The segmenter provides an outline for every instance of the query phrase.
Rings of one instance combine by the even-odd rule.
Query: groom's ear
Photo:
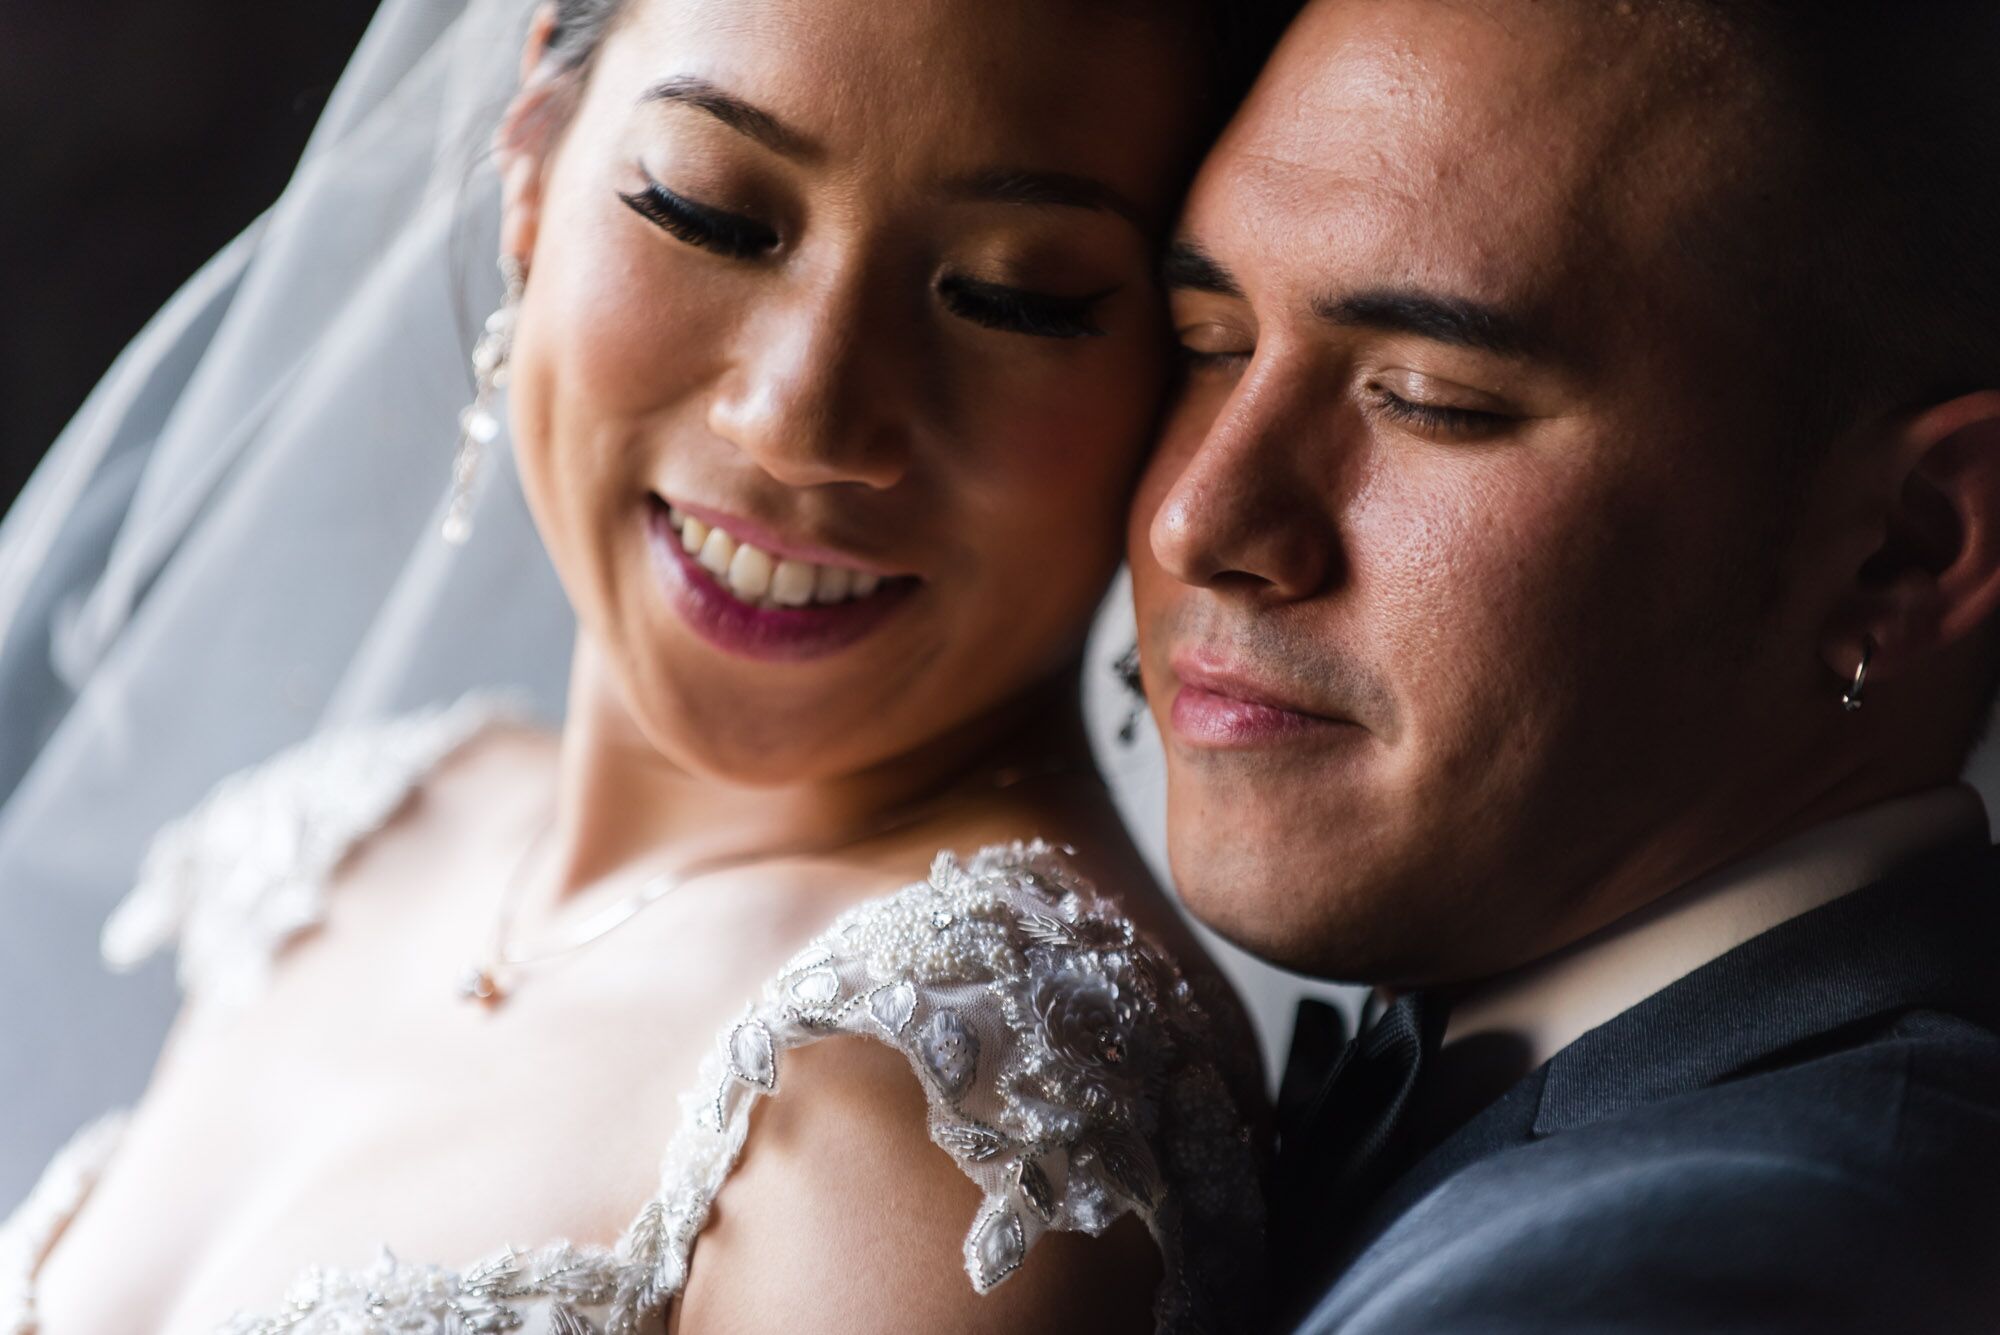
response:
[[[575,74],[560,68],[550,56],[550,44],[556,29],[556,9],[552,3],[542,3],[533,14],[521,54],[520,85],[495,132],[493,146],[502,186],[502,252],[528,266],[535,245],[547,167],[565,124],[575,105]]]
[[[1858,571],[1851,596],[1827,634],[1821,653],[1837,677],[1851,680],[1867,640],[1870,680],[1891,680],[1918,664],[1957,651],[1986,633],[2000,611],[2000,390],[1966,394],[1914,414],[1895,427],[1888,444],[1895,471],[1880,544]]]

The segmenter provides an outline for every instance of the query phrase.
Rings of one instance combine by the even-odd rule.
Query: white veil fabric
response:
[[[48,454],[0,526],[0,1215],[28,1189],[48,1154],[85,1119],[138,1093],[177,1003],[167,966],[116,979],[96,961],[98,927],[130,881],[148,836],[224,776],[334,721],[399,711],[495,681],[524,686],[548,719],[559,718],[575,624],[523,507],[504,438],[488,451],[471,543],[453,548],[438,537],[460,409],[472,396],[468,355],[483,316],[498,303],[498,191],[486,144],[511,91],[533,0],[385,0],[327,106],[282,198],[190,280],[117,361]]]

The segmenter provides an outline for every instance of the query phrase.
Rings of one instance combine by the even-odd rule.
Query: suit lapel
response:
[[[1574,1042],[1481,1110],[1398,1177],[1362,1217],[1328,1235],[1341,1241],[1325,1273],[1338,1273],[1399,1217],[1453,1176],[1486,1158],[1650,1102],[1715,1084],[1839,1032],[1921,1007],[1948,1010],[2000,1030],[2000,972],[1990,960],[2000,936],[2000,850],[1981,846],[1944,851],[1892,877],[1782,924],[1690,974]]]
[[[2000,863],[1992,848],[1944,850],[1896,875],[1780,925],[1720,957],[1572,1043],[1550,1060],[1532,1133],[1541,1137],[1588,1124],[1641,1104],[1710,1086],[1817,1039],[1906,1010],[1932,1006],[1992,1022],[2000,1016],[2000,992],[1988,957],[2000,931]]]

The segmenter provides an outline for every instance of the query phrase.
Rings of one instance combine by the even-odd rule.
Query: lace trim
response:
[[[405,1332],[438,1332],[442,1335],[496,1335],[521,1329],[526,1319],[519,1305],[529,1299],[548,1303],[540,1329],[552,1335],[638,1335],[640,1307],[622,1299],[635,1270],[607,1248],[579,1248],[559,1243],[530,1252],[509,1248],[461,1273],[436,1266],[402,1262],[384,1247],[368,1270],[309,1269],[288,1291],[282,1311],[270,1316],[239,1314],[218,1329],[218,1335],[395,1335]],[[620,1303],[602,1327],[589,1313]]]
[[[51,1160],[29,1196],[0,1227],[0,1335],[36,1335],[35,1274],[57,1238],[73,1218],[110,1161],[125,1131],[130,1115],[122,1110],[106,1114],[79,1130]]]
[[[170,943],[178,942],[177,976],[184,991],[236,1004],[260,992],[280,947],[325,919],[325,885],[346,852],[397,814],[420,779],[476,734],[500,719],[527,716],[526,703],[511,692],[471,692],[451,704],[370,726],[325,731],[219,783],[193,811],[162,828],[149,845],[134,888],[105,921],[99,945],[104,962],[116,972],[130,972]]]

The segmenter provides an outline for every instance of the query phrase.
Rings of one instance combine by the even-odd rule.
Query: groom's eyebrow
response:
[[[1244,299],[1244,290],[1234,275],[1195,240],[1183,237],[1170,244],[1162,261],[1162,279],[1167,289],[1199,291],[1237,299]]]
[[[1408,334],[1432,341],[1518,359],[1545,353],[1549,339],[1521,318],[1501,308],[1468,299],[1413,290],[1377,289],[1315,300],[1313,309],[1315,316],[1334,325]]]

